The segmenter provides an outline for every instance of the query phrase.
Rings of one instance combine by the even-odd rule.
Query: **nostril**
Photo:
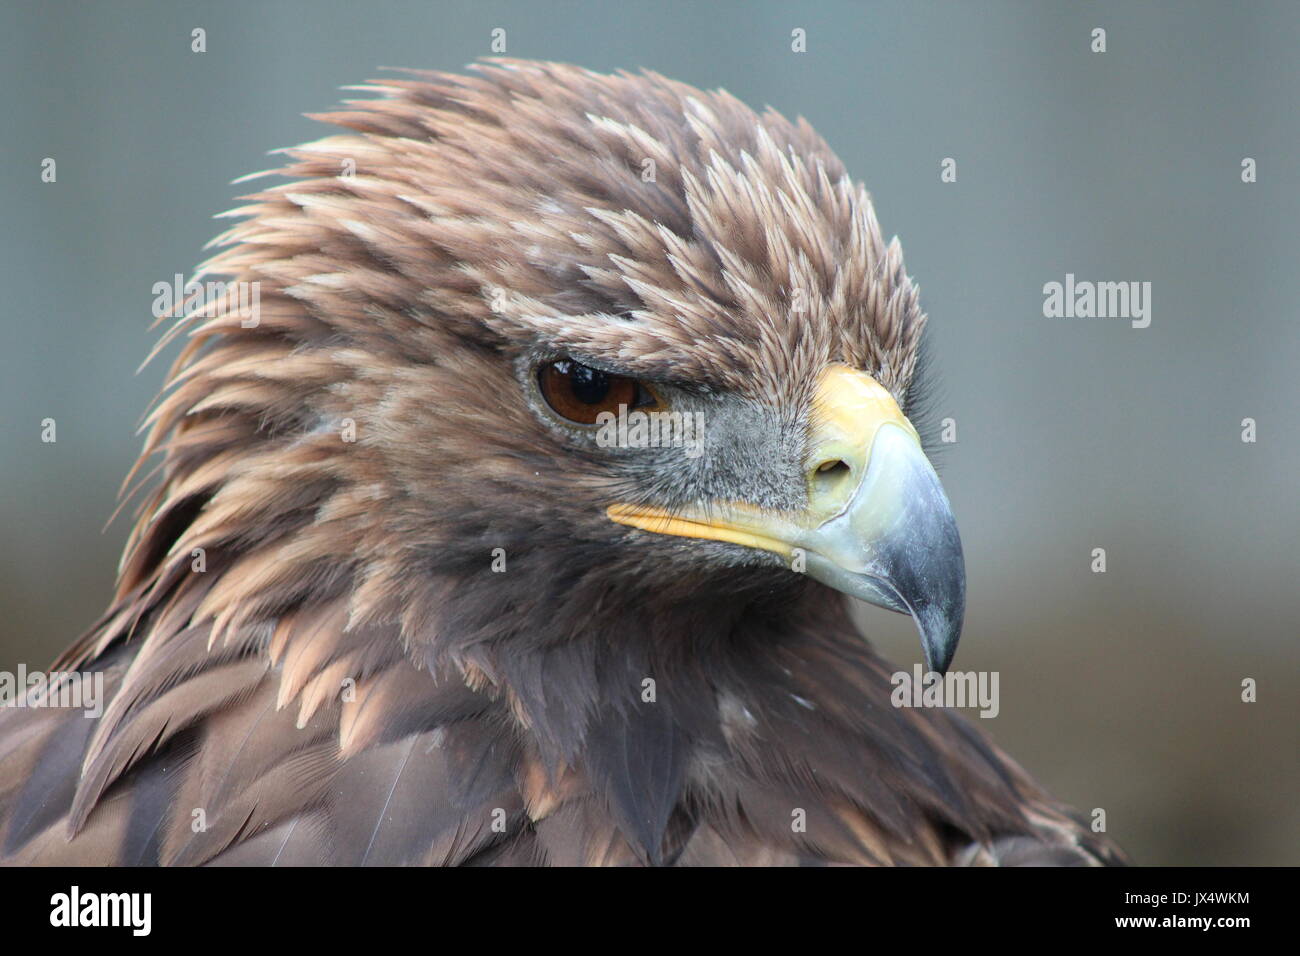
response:
[[[851,470],[849,465],[839,458],[822,462],[815,470],[816,475],[831,478],[836,477],[840,474]]]
[[[834,494],[839,487],[851,472],[850,466],[841,459],[829,459],[822,462],[813,469],[811,476],[812,488],[820,494]]]

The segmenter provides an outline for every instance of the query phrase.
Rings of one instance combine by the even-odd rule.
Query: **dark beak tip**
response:
[[[956,613],[945,613],[931,606],[919,615],[914,615],[914,619],[920,632],[922,647],[927,669],[942,675],[946,674],[956,654],[962,630],[964,608],[956,609]]]
[[[921,537],[940,543],[927,548],[905,548],[891,556],[887,578],[899,600],[910,612],[919,632],[926,666],[931,673],[946,674],[954,658],[963,628],[966,600],[966,588],[964,559],[960,539],[950,513],[944,510],[941,531]]]
[[[932,653],[927,649],[925,655],[927,670],[938,674],[942,677],[947,673],[955,653],[955,647],[952,651],[941,656]]]

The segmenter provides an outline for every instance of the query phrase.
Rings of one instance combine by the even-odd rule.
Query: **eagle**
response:
[[[147,419],[144,450],[126,485],[142,497],[108,610],[57,662],[44,692],[0,713],[0,860],[11,865],[1098,865],[1121,862],[1120,853],[950,708],[896,706],[897,674],[854,626],[852,598],[912,616],[932,681],[950,665],[961,632],[966,582],[958,528],[922,437],[924,315],[896,239],[885,242],[868,195],[810,125],[648,72],[606,75],[559,63],[488,59],[461,74],[399,70],[322,119],[332,135],[287,151],[276,181],[239,207],[160,343],[185,342]],[[102,714],[53,707],[59,684],[88,674],[103,680]]]

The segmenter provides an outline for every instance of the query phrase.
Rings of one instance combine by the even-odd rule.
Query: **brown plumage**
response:
[[[380,96],[319,117],[350,131],[287,151],[286,183],[255,193],[198,277],[260,284],[256,320],[235,289],[180,318],[163,340],[189,336],[153,414],[142,461],[161,454],[161,480],[142,503],[109,611],[55,666],[105,672],[110,703],[98,721],[52,709],[0,711],[0,859],[13,863],[191,864],[1082,863],[1114,859],[1113,850],[1051,801],[978,731],[945,710],[891,708],[891,672],[852,627],[843,597],[764,551],[628,528],[605,513],[620,501],[679,509],[695,501],[740,500],[775,511],[801,506],[804,455],[817,376],[835,362],[869,373],[912,412],[923,316],[896,243],[884,243],[868,198],[811,128],[651,74],[607,76],[556,64],[496,60],[470,76],[415,74],[362,88]],[[560,355],[652,384],[661,398],[711,414],[708,453],[689,463],[662,450],[603,450],[551,420],[530,385],[536,363]]]

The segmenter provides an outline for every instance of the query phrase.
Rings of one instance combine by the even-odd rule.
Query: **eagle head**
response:
[[[810,126],[651,74],[606,76],[559,64],[495,60],[472,75],[420,74],[361,87],[380,96],[319,117],[350,130],[288,151],[287,182],[254,194],[197,278],[223,274],[228,293],[193,308],[171,331],[191,336],[155,414],[147,452],[166,447],[168,482],[148,505],[125,567],[123,591],[169,579],[166,567],[201,547],[221,572],[193,611],[215,618],[214,638],[302,603],[343,595],[350,628],[397,620],[405,644],[496,679],[502,643],[559,644],[600,618],[670,606],[707,619],[745,599],[778,605],[826,586],[915,617],[929,668],[944,671],[957,645],[964,604],[962,549],[948,502],[908,415],[925,318],[896,241],[884,243],[868,196]],[[519,634],[519,622],[541,620],[545,633]]]

